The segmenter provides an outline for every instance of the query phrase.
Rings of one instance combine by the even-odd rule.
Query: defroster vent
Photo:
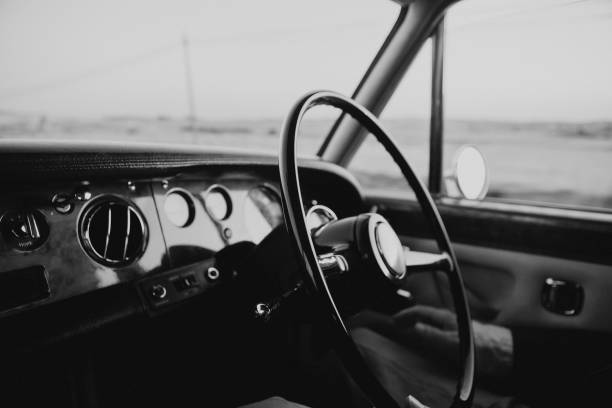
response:
[[[143,217],[134,205],[118,197],[112,196],[105,196],[97,198],[90,203],[83,213],[80,220],[80,238],[83,246],[87,253],[97,262],[107,266],[118,267],[130,264],[141,256],[147,244],[147,230]]]

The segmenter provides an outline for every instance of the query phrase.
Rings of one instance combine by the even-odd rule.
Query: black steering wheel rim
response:
[[[311,108],[318,105],[326,105],[335,107],[350,115],[369,131],[384,147],[396,163],[415,194],[424,214],[433,228],[435,238],[440,250],[448,256],[451,264],[448,276],[458,322],[460,370],[457,388],[452,407],[471,407],[474,391],[475,357],[471,320],[462,278],[457,261],[446,230],[433,200],[397,147],[374,115],[351,99],[333,91],[314,91],[301,97],[292,108],[282,127],[279,161],[282,200],[285,223],[297,254],[303,261],[306,282],[326,314],[331,317],[337,342],[337,350],[346,366],[373,403],[378,407],[398,407],[397,403],[384,388],[369,369],[345,326],[328,287],[325,276],[320,267],[314,245],[306,221],[299,179],[296,152],[296,139],[301,122],[306,112]]]

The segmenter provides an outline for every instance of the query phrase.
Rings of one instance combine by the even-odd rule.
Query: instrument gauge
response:
[[[232,213],[232,200],[229,191],[223,186],[217,184],[208,188],[204,194],[204,201],[207,213],[213,218],[218,221],[222,221],[228,219]]]
[[[189,226],[195,217],[195,210],[193,202],[190,195],[186,192],[181,190],[172,190],[165,196],[164,207],[164,211],[166,216],[171,223],[177,227],[181,228]]]

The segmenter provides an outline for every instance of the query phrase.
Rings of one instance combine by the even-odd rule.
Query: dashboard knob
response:
[[[67,194],[55,194],[52,199],[52,206],[59,214],[66,215],[72,212],[74,208],[74,204],[72,202],[72,197]]]
[[[4,239],[12,248],[23,251],[28,251],[33,250],[41,246],[47,239],[49,232],[49,228],[44,216],[39,211],[34,210],[30,211],[13,211],[5,213],[0,220],[0,230]]]
[[[153,298],[157,300],[163,300],[167,295],[167,290],[165,286],[161,284],[156,284],[151,287],[150,293]]]
[[[74,199],[78,201],[87,201],[92,198],[92,193],[88,190],[87,186],[80,186],[75,189],[74,195]]]
[[[272,313],[272,309],[270,305],[266,303],[258,303],[257,305],[256,303],[254,310],[254,314],[255,318],[261,321],[265,322],[269,321]]]
[[[206,270],[206,278],[210,281],[215,281],[219,279],[221,275],[220,271],[216,267],[212,266]]]

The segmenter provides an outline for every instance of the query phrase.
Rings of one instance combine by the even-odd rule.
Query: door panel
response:
[[[530,254],[513,251],[501,250],[461,244],[454,245],[461,268],[474,317],[509,326],[526,326],[580,328],[612,332],[612,322],[609,318],[609,310],[612,310],[612,267],[603,265]],[[550,312],[543,307],[541,302],[542,288],[546,279],[551,277],[557,279],[573,281],[580,284],[584,290],[584,302],[582,310],[575,316],[564,316]],[[412,249],[432,251],[436,249],[434,241],[405,236],[401,239]]]
[[[612,215],[555,209],[549,212],[540,207],[526,207],[514,208],[510,206],[490,208],[481,203],[479,207],[464,207],[441,201],[439,208],[447,227],[461,266],[474,318],[511,326],[574,328],[612,332],[612,322],[607,313],[612,307],[612,266]],[[377,196],[368,199],[395,227],[406,245],[415,250],[434,251],[435,247],[415,201],[393,199]],[[583,308],[577,315],[567,316],[551,312],[542,305],[542,290],[547,278],[578,283],[582,287],[584,294]],[[430,287],[440,281],[425,275],[413,276],[409,286],[418,302],[437,304],[441,302],[440,296]]]

